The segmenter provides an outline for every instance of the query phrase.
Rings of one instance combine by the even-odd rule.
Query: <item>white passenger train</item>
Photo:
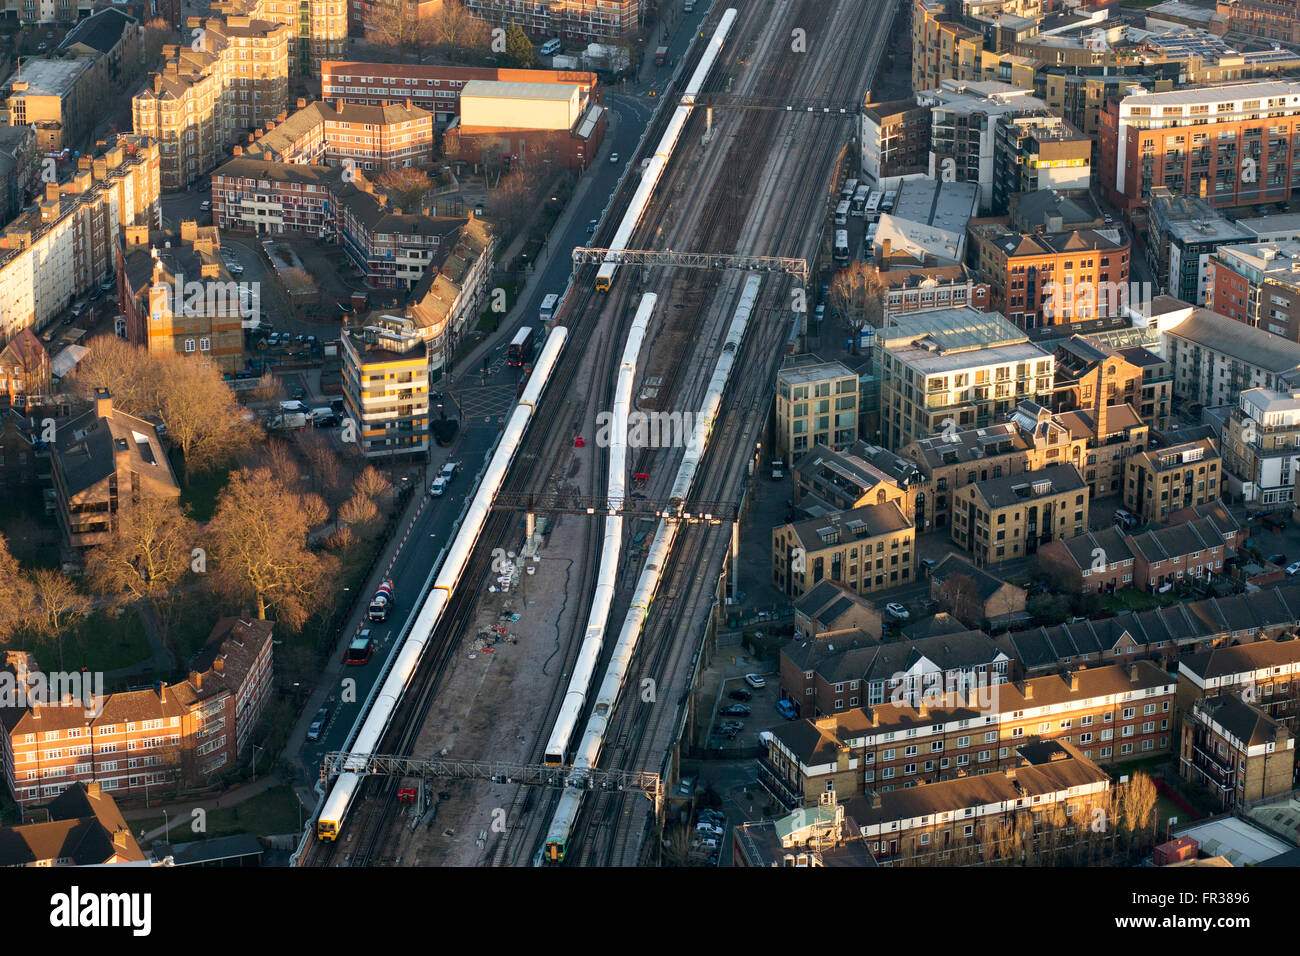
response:
[[[569,743],[582,713],[603,645],[614,594],[623,535],[623,517],[617,514],[607,516],[596,583],[585,634],[556,723],[545,750],[545,764],[563,765]],[[607,498],[611,509],[621,508],[626,494],[627,447],[628,418],[637,370],[637,361],[657,300],[656,294],[644,294],[628,334],[619,370],[612,410],[607,485]]]
[[[548,829],[543,859],[552,862],[563,861],[585,790],[584,772],[597,766],[609,722],[628,674],[638,641],[679,527],[678,522],[661,520],[650,548],[582,738],[574,753],[573,770]],[[719,411],[724,393],[749,321],[757,301],[761,282],[759,276],[750,276],[745,283],[704,400],[692,438],[684,453],[671,493],[673,501],[686,501]]]
[[[728,8],[723,15],[684,91],[681,103],[675,110],[652,156],[645,165],[640,182],[609,246],[610,251],[597,273],[596,286],[597,291],[608,291],[617,267],[614,252],[626,249],[631,238],[653,196],[659,180],[693,108],[694,98],[700,91],[718,57],[737,15],[735,8]]]
[[[512,461],[521,444],[535,408],[555,368],[569,330],[561,325],[551,331],[515,410],[505,428],[475,496],[448,551],[438,575],[405,638],[361,728],[349,749],[355,756],[335,780],[317,821],[317,837],[325,842],[335,840],[364,775],[364,757],[375,752],[433,634],[463,574]]]

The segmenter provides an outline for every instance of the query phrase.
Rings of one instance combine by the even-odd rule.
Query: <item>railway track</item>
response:
[[[699,649],[695,638],[703,629],[686,626],[683,611],[712,607],[718,579],[711,569],[721,567],[729,542],[729,529],[689,526],[680,534],[631,670],[665,688],[677,686],[670,675],[681,672]],[[772,382],[786,336],[779,296],[776,306],[759,311],[759,321],[746,338],[743,366],[749,370],[725,400],[722,424],[703,463],[699,494],[708,500],[729,500],[740,495],[745,461],[753,455],[753,442],[766,414]],[[584,865],[625,865],[643,862],[649,842],[642,839],[652,818],[645,798],[624,793],[594,793],[589,797],[571,839],[569,859]],[[667,771],[669,760],[647,749],[647,741],[665,738],[688,701],[689,689],[679,701],[649,701],[626,694],[611,727],[601,761],[601,767]],[[729,252],[746,224],[771,219],[774,190],[757,206],[735,202],[729,191],[714,191],[698,248],[718,249],[708,243],[721,241]],[[774,215],[779,221],[766,230],[795,247],[781,249],[779,254],[812,256],[817,253],[795,227],[824,206],[825,179],[805,174],[795,191],[794,201]],[[798,122],[777,114],[746,128],[743,152],[750,157],[744,195],[752,196],[763,165],[753,159],[769,150],[784,124],[786,141],[792,141],[791,124]],[[791,168],[832,172],[839,139],[828,138],[820,149],[786,150],[785,162],[777,162],[775,176],[789,175]],[[792,55],[785,54],[759,87],[759,96],[786,81]],[[833,84],[836,96],[851,92],[852,80]],[[810,6],[804,3],[794,13],[795,22],[809,14]],[[773,290],[769,287],[764,301],[773,302]],[[808,86],[818,81],[811,77],[803,78]],[[839,37],[856,35],[841,29]]]

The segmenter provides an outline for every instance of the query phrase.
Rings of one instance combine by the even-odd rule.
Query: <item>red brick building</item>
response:
[[[24,807],[45,803],[76,783],[95,783],[114,796],[173,793],[183,787],[206,784],[233,767],[245,750],[271,690],[272,626],[268,621],[221,620],[194,662],[188,680],[172,685],[157,684],[156,688],[105,695],[88,708],[84,699],[51,704],[34,699],[0,710],[0,766],[14,800]],[[38,672],[31,654],[9,652],[6,667],[21,686],[32,686]]]

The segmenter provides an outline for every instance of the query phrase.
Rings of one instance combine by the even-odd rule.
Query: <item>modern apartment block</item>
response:
[[[563,0],[542,4],[527,0],[466,0],[466,6],[475,17],[502,28],[514,22],[534,36],[558,37],[575,42],[618,42],[628,40],[642,23],[644,12],[643,0]]]
[[[1207,298],[1213,287],[1213,262],[1216,249],[1255,242],[1250,229],[1219,214],[1208,201],[1199,197],[1175,194],[1166,185],[1152,188],[1147,227],[1147,262],[1156,276],[1156,285],[1172,296],[1193,304],[1210,306],[1221,312],[1225,311]]]
[[[865,505],[846,511],[778,526],[772,531],[772,583],[787,595],[797,598],[823,580],[837,581],[860,595],[912,583],[915,576],[914,528],[895,501],[882,505]]]
[[[1220,808],[1224,810],[1292,791],[1295,768],[1295,739],[1293,734],[1258,707],[1232,694],[1221,694],[1196,701],[1184,717],[1179,765],[1180,777],[1207,791]]]
[[[1070,463],[1082,469],[1088,437],[1073,432],[1059,417],[1033,402],[1027,400],[1020,403],[1007,422],[918,439],[902,449],[902,456],[917,463],[925,477],[915,499],[915,522],[919,530],[949,527],[956,493],[965,486],[989,479],[1033,473],[1054,464]]]
[[[1001,122],[1028,115],[1042,117],[1045,124],[1051,124],[1045,103],[1032,95],[1032,91],[1000,82],[963,82],[943,80],[937,88],[917,93],[917,104],[931,108],[930,155],[930,175],[938,179],[977,183],[980,188],[980,208],[986,212],[993,209],[997,131]]]
[[[428,350],[413,321],[400,316],[371,314],[362,327],[349,329],[341,338],[346,413],[356,425],[358,447],[367,458],[390,458],[423,456],[429,447],[429,367]]]
[[[982,428],[1004,420],[1018,403],[1026,399],[1046,404],[1051,391],[1054,359],[999,313],[963,308],[896,316],[891,326],[877,330],[874,353],[881,390],[881,444],[892,450],[900,450],[913,441],[970,428]]]
[[[1184,306],[1182,310],[1160,317],[1160,328],[1163,333],[1165,357],[1171,361],[1174,377],[1174,397],[1183,401],[1209,406],[1234,404],[1239,393],[1251,388],[1259,387],[1288,392],[1293,384],[1300,386],[1300,343],[1245,324],[1206,308],[1192,308]]]
[[[1231,491],[1249,504],[1271,506],[1295,502],[1295,484],[1300,476],[1300,391],[1281,393],[1261,388],[1251,388],[1240,393],[1235,406],[1225,419],[1221,437],[1224,473]]]
[[[275,120],[288,104],[289,48],[290,26],[244,16],[195,20],[192,29],[197,30],[193,44],[163,46],[163,69],[152,74],[146,86],[132,100],[133,130],[157,139],[161,143],[162,186],[165,191],[181,190],[211,170],[246,133]]]
[[[397,64],[350,61],[325,62],[321,67],[322,99],[336,103],[378,106],[410,103],[433,114],[437,123],[444,126],[460,115],[460,95],[466,84],[481,80],[514,83],[578,85],[585,102],[599,102],[598,79],[594,72],[484,67],[464,67],[435,64]]]
[[[228,618],[219,622],[196,657],[187,679],[173,684],[158,683],[154,688],[104,695],[90,708],[82,701],[52,705],[36,701],[0,709],[0,766],[13,797],[23,808],[45,803],[75,784],[92,785],[118,796],[143,797],[150,792],[156,797],[182,786],[210,786],[246,753],[253,731],[269,697],[272,685],[272,623]],[[6,662],[16,681],[26,685],[38,666],[26,652],[8,652]]]
[[[876,188],[895,189],[904,177],[924,175],[929,169],[931,109],[917,104],[915,96],[899,100],[866,104],[861,115],[861,170]]]
[[[951,537],[954,543],[970,552],[977,567],[1034,555],[1043,544],[1054,539],[1080,535],[1087,528],[1090,490],[1073,464],[1056,464],[1027,475],[992,478],[966,486],[954,495]]]
[[[1007,213],[1012,195],[1052,189],[1061,192],[1087,191],[1091,184],[1092,140],[1067,121],[1045,109],[1038,113],[1000,117],[995,129],[992,207],[996,214]]]
[[[1218,248],[1209,261],[1210,275],[1205,302],[1206,306],[1237,321],[1296,342],[1300,341],[1300,242],[1254,243],[1244,240],[1240,244]]]
[[[923,479],[920,469],[913,463],[878,446],[858,440],[844,450],[836,451],[819,444],[793,464],[794,482],[793,504],[806,511],[816,507],[831,511],[843,511],[869,504],[884,505],[894,501],[908,518],[912,517],[917,490]]]
[[[1004,219],[975,220],[969,225],[973,254],[977,259],[980,277],[989,283],[991,308],[1002,312],[1016,325],[1025,329],[1064,325],[1120,316],[1129,303],[1130,241],[1122,228],[1087,229],[1064,232],[1023,234],[1012,230]]]
[[[1103,118],[1100,140],[1101,187],[1109,200],[1131,218],[1143,218],[1154,187],[1167,186],[1172,192],[1202,196],[1217,209],[1289,198],[1300,164],[1300,154],[1292,146],[1295,128],[1300,122],[1300,81],[1270,80],[1214,87],[1180,89],[1160,93],[1136,92],[1113,103]]]
[[[858,375],[839,362],[824,362],[815,356],[801,356],[788,361],[778,372],[776,399],[775,456],[792,462],[819,444],[838,451],[857,441],[860,392]]]
[[[244,329],[243,287],[232,278],[219,254],[220,240],[216,227],[198,227],[194,221],[182,221],[180,235],[151,234],[145,226],[129,226],[118,240],[121,267],[119,282],[121,311],[125,319],[127,339],[145,347],[151,355],[209,358],[225,372],[233,373],[244,369]]]
[[[986,50],[983,32],[959,21],[950,15],[949,6],[940,0],[915,0],[912,6],[912,89],[916,91],[936,89],[945,81],[981,81],[1002,80],[1028,90],[1034,89],[1035,63],[1022,57]]]
[[[158,144],[146,137],[119,136],[115,145],[93,156],[82,156],[72,180],[59,185],[46,183],[45,195],[38,207],[9,223],[0,234],[0,344],[8,343],[22,328],[44,329],[79,296],[89,291],[115,272],[115,238],[119,229],[131,224],[161,225]]]
[[[1164,522],[1171,513],[1218,499],[1221,495],[1220,472],[1221,458],[1212,439],[1201,439],[1193,442],[1142,452],[1128,459],[1124,489],[1124,504],[1141,522]]]
[[[409,102],[382,106],[360,106],[348,103],[333,104],[326,102],[308,103],[300,98],[298,111],[272,126],[250,134],[241,154],[250,159],[281,163],[346,166],[369,173],[408,167],[426,167],[432,163],[434,144],[433,115]]]

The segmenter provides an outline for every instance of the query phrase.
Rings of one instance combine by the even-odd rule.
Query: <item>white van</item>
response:
[[[837,205],[834,216],[834,225],[846,225],[851,204],[848,200],[844,200]]]
[[[432,497],[440,497],[445,493],[448,482],[446,477],[440,475],[432,482],[429,493]]]
[[[553,320],[559,299],[558,294],[552,293],[545,296],[540,306],[539,317],[542,323],[549,323]]]
[[[540,52],[542,56],[550,56],[560,52],[562,47],[561,41],[557,38],[554,38],[545,42],[541,47]]]

